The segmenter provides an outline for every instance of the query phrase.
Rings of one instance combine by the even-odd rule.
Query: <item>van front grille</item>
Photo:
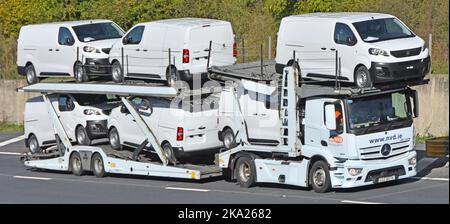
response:
[[[415,56],[419,55],[422,49],[423,48],[416,48],[412,49],[403,50],[395,51],[391,51],[391,55],[393,55],[395,57],[399,58]]]

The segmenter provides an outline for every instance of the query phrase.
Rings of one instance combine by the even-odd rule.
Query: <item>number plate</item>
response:
[[[382,177],[378,178],[378,183],[386,182],[395,180],[396,178],[395,174],[394,176]]]

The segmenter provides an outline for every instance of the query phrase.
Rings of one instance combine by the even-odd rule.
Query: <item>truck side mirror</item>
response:
[[[336,130],[337,128],[335,113],[335,104],[326,104],[325,107],[325,125],[328,130]]]
[[[415,89],[412,93],[413,100],[414,106],[414,108],[413,113],[414,111],[414,116],[415,118],[419,117],[419,98],[418,94],[419,95],[417,91]]]

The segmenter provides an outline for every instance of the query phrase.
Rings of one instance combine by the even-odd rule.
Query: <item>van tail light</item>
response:
[[[177,138],[176,136],[177,141],[183,141],[184,139],[184,132],[182,127],[178,127],[177,130]]]
[[[190,58],[189,51],[188,49],[183,49],[183,55],[182,60],[184,64],[188,63],[190,62]]]
[[[238,55],[237,47],[237,43],[235,42],[234,41],[233,48],[233,57],[235,57],[235,59]]]

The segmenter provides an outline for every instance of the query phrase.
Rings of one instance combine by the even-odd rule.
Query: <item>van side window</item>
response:
[[[340,44],[352,46],[356,44],[357,41],[355,36],[354,34],[348,25],[341,23],[337,23],[335,27],[334,39],[335,43]]]
[[[74,43],[74,39],[69,29],[64,27],[60,27],[59,29],[58,38],[58,43],[61,45],[72,46]]]
[[[66,95],[60,95],[58,101],[58,108],[60,112],[68,111],[72,111],[74,108],[74,104],[72,98]]]
[[[136,45],[140,43],[141,42],[145,26],[139,26],[137,27],[136,27],[132,30],[125,36],[123,40],[123,44],[129,44]]]

